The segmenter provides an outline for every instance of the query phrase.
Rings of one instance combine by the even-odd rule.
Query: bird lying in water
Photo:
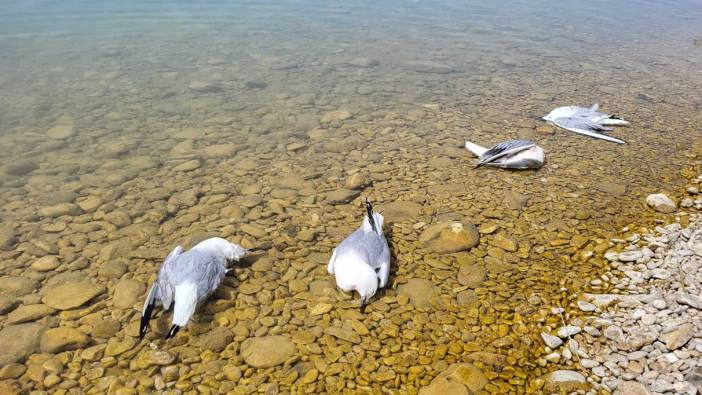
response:
[[[390,251],[382,229],[384,218],[380,213],[374,212],[371,203],[366,199],[366,212],[361,226],[344,240],[334,249],[327,268],[329,274],[335,275],[337,286],[345,292],[357,291],[361,297],[360,306],[362,313],[369,299],[374,296],[378,288],[384,288],[388,281],[390,266]]]
[[[538,169],[543,165],[545,156],[543,149],[531,141],[525,140],[509,140],[498,144],[488,149],[473,143],[466,141],[465,147],[479,157],[479,162],[476,167],[485,165],[511,169]]]
[[[186,252],[179,246],[175,247],[166,258],[160,269],[157,279],[150,289],[143,308],[140,326],[140,338],[144,337],[156,302],[160,301],[164,309],[168,310],[174,301],[174,310],[171,327],[167,334],[166,339],[173,337],[181,327],[185,326],[193,315],[197,306],[206,300],[218,287],[228,271],[227,264],[233,261],[237,261],[247,253],[245,249],[238,245],[223,239],[214,237],[201,242]]]
[[[544,120],[569,131],[599,139],[621,144],[625,144],[625,141],[606,135],[600,132],[612,131],[614,129],[606,126],[616,126],[629,125],[629,122],[617,116],[599,112],[599,104],[595,103],[592,107],[567,106],[554,109],[547,115],[542,118]]]

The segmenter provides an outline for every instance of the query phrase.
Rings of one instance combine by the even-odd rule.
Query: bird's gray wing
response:
[[[174,265],[170,266],[168,275],[171,284],[176,285],[186,283],[193,283],[197,284],[198,292],[198,296],[203,298],[214,292],[220,284],[226,273],[226,263],[223,257],[220,257],[208,252],[204,252],[197,249],[193,249],[188,251],[180,256]]]
[[[594,119],[586,117],[568,117],[564,118],[558,118],[554,120],[554,123],[566,129],[572,128],[586,130],[597,131],[595,132],[610,131],[614,129],[605,127],[596,122]]]
[[[610,131],[614,129],[605,127],[588,118],[578,117],[564,117],[554,119],[553,123],[562,128],[573,132],[591,137],[621,144],[625,143],[624,141],[601,133],[599,132]]]
[[[535,146],[535,143],[527,140],[510,140],[498,144],[492,147],[479,157],[479,164],[478,166],[492,162],[505,156],[515,154]]]
[[[170,274],[178,259],[182,254],[183,248],[179,245],[174,248],[165,259],[159,272],[156,282],[158,289],[158,294],[163,306],[165,310],[169,309],[174,297],[174,288],[170,278]]]

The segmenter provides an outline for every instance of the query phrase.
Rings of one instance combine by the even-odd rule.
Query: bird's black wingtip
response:
[[[167,340],[172,338],[177,334],[180,329],[180,326],[174,324],[170,329],[165,338]]]
[[[140,322],[139,337],[141,341],[144,337],[146,333],[148,328],[148,324],[150,320],[154,306],[153,302],[152,304],[147,305],[145,310],[141,318]]]
[[[378,232],[377,227],[373,214],[373,207],[367,197],[366,198],[366,209],[368,220],[370,224],[373,231]]]

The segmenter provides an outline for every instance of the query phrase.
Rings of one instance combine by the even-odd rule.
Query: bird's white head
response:
[[[232,261],[234,260],[238,261],[249,251],[238,245],[221,238],[215,237],[203,241],[192,248],[195,249],[207,250],[213,253],[223,257],[228,261]]]

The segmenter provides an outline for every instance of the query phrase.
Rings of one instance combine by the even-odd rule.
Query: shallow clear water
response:
[[[161,260],[175,244],[190,245],[208,235],[221,235],[256,250],[256,266],[238,268],[195,321],[172,343],[155,343],[177,356],[176,366],[194,373],[178,389],[214,386],[206,377],[223,379],[214,389],[301,388],[313,392],[387,388],[412,393],[454,362],[475,360],[493,382],[487,391],[514,391],[558,365],[540,366],[535,361],[544,352],[537,333],[561,322],[547,311],[558,304],[575,316],[572,299],[605,270],[601,255],[609,239],[624,225],[652,226],[656,217],[641,203],[649,192],[680,193],[689,149],[699,143],[702,76],[702,9],[697,1],[553,2],[357,2],[343,5],[326,2],[34,2],[4,4],[0,10],[0,244],[2,292],[14,294],[13,305],[37,305],[60,284],[88,280],[106,288],[74,314],[52,310],[28,321],[93,333],[98,320],[113,320],[116,330],[90,336],[90,345],[133,342],[145,285],[152,281]],[[354,302],[335,291],[325,267],[332,247],[359,223],[365,195],[385,212],[394,258],[390,287],[378,295],[365,316],[357,315]],[[61,373],[62,385],[102,391],[110,385],[157,389],[168,373],[158,369],[156,384],[128,362],[147,351],[146,341],[127,352],[93,361],[79,358],[80,352],[53,352],[79,372],[105,367],[94,383]],[[611,133],[629,143],[621,146],[552,129],[536,119],[559,105],[594,103],[633,122]],[[508,172],[487,168],[473,169],[474,159],[460,148],[465,139],[484,145],[515,137],[534,139],[547,151],[547,164],[537,172]],[[428,225],[448,219],[481,227],[481,244],[469,251],[445,256],[430,251],[419,237]],[[250,368],[239,352],[246,338],[274,334],[296,339],[295,361],[268,370]],[[197,340],[219,325],[235,335],[225,351],[203,352]],[[411,278],[430,281],[431,307],[414,307],[404,299]],[[330,202],[356,172],[371,183],[347,205]],[[329,326],[357,331],[359,321],[371,332],[354,345],[322,331]],[[136,299],[115,305],[113,295],[119,283],[130,283]],[[244,370],[243,380],[224,380],[219,372],[226,363]],[[48,356],[25,357],[41,348],[29,346],[18,360],[30,366],[43,363]],[[58,257],[58,266],[47,271],[35,261],[46,254]],[[24,389],[45,388],[25,375],[12,382]],[[18,276],[33,279],[33,291],[11,288]],[[317,315],[306,314],[319,303],[332,305],[332,311]],[[312,367],[320,372],[315,381],[301,382]],[[299,342],[299,333],[312,334],[314,344]],[[502,244],[502,236],[516,240],[516,250]],[[0,317],[3,328],[16,320],[7,314]],[[158,322],[163,332],[168,325],[166,314]]]

